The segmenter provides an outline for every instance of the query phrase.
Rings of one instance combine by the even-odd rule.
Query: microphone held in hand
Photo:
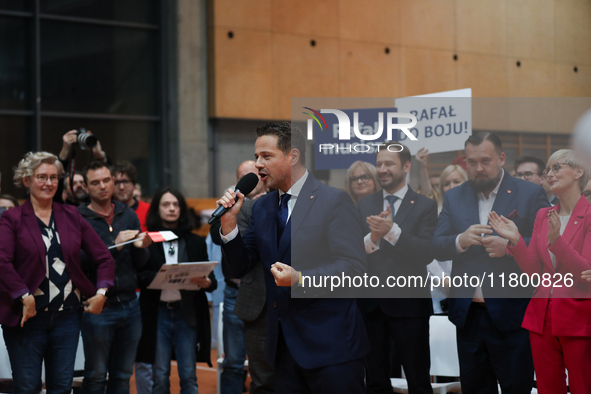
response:
[[[259,179],[256,174],[251,172],[242,177],[237,184],[234,191],[238,192],[238,191],[242,192],[245,196],[251,193],[253,189],[258,185]],[[208,222],[208,224],[212,224],[216,220],[218,219],[230,209],[220,205],[214,212]],[[236,197],[234,201],[238,201],[238,197]]]

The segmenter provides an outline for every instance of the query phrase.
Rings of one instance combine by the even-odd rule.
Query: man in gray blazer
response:
[[[268,361],[264,354],[265,343],[267,335],[266,289],[262,262],[258,261],[253,267],[250,272],[242,277],[234,310],[234,314],[244,321],[244,331],[246,352],[249,360],[249,371],[252,379],[250,392],[253,394],[274,393],[275,389],[274,368]],[[246,200],[243,205],[237,217],[237,225],[240,232],[245,233],[248,228],[253,206],[256,200]]]
[[[264,350],[267,326],[266,309],[266,297],[263,268],[261,263],[256,264],[248,274],[240,280],[232,279],[226,269],[223,257],[222,262],[226,285],[224,292],[224,348],[226,355],[224,363],[224,371],[221,378],[221,394],[235,393],[242,384],[242,367],[247,353],[249,361],[249,372],[251,376],[251,394],[274,393],[274,369],[264,356]],[[260,182],[248,196],[237,218],[239,229],[244,233],[249,225],[253,205],[256,198],[264,194],[264,184]],[[258,173],[254,161],[248,160],[241,163],[237,169],[237,181],[250,172]],[[219,232],[220,224],[219,220],[213,223],[210,230],[210,234],[214,243],[220,245],[220,236]]]

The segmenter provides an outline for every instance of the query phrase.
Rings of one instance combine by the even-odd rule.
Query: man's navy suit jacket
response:
[[[407,192],[394,218],[394,222],[398,224],[402,231],[398,241],[395,246],[382,239],[378,250],[368,255],[368,275],[380,277],[380,283],[384,284],[390,276],[409,278],[415,276],[420,276],[423,280],[427,280],[427,271],[426,266],[434,260],[430,250],[430,245],[437,223],[437,205],[435,201],[417,193],[409,187]],[[373,289],[376,295],[376,299],[360,299],[359,303],[364,311],[370,312],[379,306],[388,316],[412,318],[430,316],[433,312],[429,284],[425,288],[418,284],[405,287],[378,287]],[[361,200],[358,205],[358,210],[364,225],[365,234],[371,233],[365,218],[374,215],[379,215],[383,210],[383,191],[381,190]]]
[[[472,225],[480,223],[478,201],[478,197],[467,181],[463,184],[446,192],[443,207],[432,244],[432,250],[435,258],[441,261],[453,259],[452,276],[473,276],[484,277],[482,290],[490,317],[497,328],[502,331],[516,330],[521,327],[525,311],[532,293],[532,288],[511,288],[508,284],[510,273],[522,274],[522,272],[512,256],[506,255],[500,258],[490,258],[483,245],[471,245],[466,252],[458,253],[456,249],[456,237]],[[549,206],[544,190],[538,185],[512,177],[506,171],[496,197],[492,210],[512,220],[517,226],[521,235],[529,242],[538,210]],[[449,298],[449,319],[458,327],[463,328],[474,295],[475,287],[461,287],[451,286]],[[501,287],[501,274],[504,274],[504,287]],[[492,273],[493,283],[489,277]]]
[[[305,276],[316,277],[335,275],[364,275],[366,262],[361,225],[350,197],[343,191],[324,185],[309,174],[297,199],[295,206],[281,238],[277,241],[276,215],[279,205],[279,196],[277,190],[257,199],[253,207],[250,225],[246,233],[237,237],[223,246],[223,251],[228,259],[228,267],[233,277],[242,278],[258,260],[262,261],[265,273],[267,305],[269,313],[267,342],[265,351],[270,362],[274,364],[280,324],[287,345],[295,360],[301,367],[309,369],[333,365],[361,358],[369,351],[369,343],[362,315],[354,299],[342,298],[317,298],[330,296],[330,289],[305,287],[293,288],[277,286],[270,271],[272,263],[280,262],[293,266]],[[292,290],[302,296],[311,298],[292,298]]]

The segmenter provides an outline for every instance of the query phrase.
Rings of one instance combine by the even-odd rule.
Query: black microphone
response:
[[[251,193],[253,189],[258,185],[259,179],[256,174],[251,172],[242,177],[237,184],[234,191],[238,192],[238,191],[242,192],[245,196]],[[211,217],[208,221],[208,224],[212,224],[215,220],[219,219],[222,215],[226,213],[229,208],[226,208],[221,204],[214,212]],[[236,197],[234,201],[238,201],[238,197]]]

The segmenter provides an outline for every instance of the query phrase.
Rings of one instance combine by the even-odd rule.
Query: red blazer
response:
[[[547,214],[550,209],[558,209],[559,205],[555,208],[545,208],[540,210],[537,215],[531,240],[528,249],[522,237],[516,247],[509,247],[508,251],[512,254],[523,271],[531,275],[549,273],[553,278],[555,273],[561,274],[563,279],[560,283],[563,287],[554,287],[551,295],[551,286],[538,286],[524,316],[522,327],[537,333],[542,333],[547,310],[548,298],[552,298],[552,316],[548,316],[552,323],[552,335],[561,336],[591,336],[591,283],[581,280],[581,272],[591,269],[591,205],[583,195],[576,205],[564,232],[551,247],[548,247],[548,221]],[[564,278],[567,273],[572,274],[573,287],[565,287]],[[548,249],[556,256],[556,269],[553,268]]]
[[[0,217],[0,323],[15,327],[20,321],[23,306],[17,300],[27,292],[32,293],[38,289],[46,275],[46,249],[31,201],[27,200],[23,205],[6,211]],[[93,263],[97,265],[97,284],[98,288],[108,288],[113,285],[115,276],[114,261],[109,251],[99,236],[73,206],[59,204],[54,202],[52,207],[55,223],[60,239],[60,243],[66,267],[73,283],[83,296],[92,297],[96,292],[96,287],[82,271],[80,260],[80,251],[84,250]]]

